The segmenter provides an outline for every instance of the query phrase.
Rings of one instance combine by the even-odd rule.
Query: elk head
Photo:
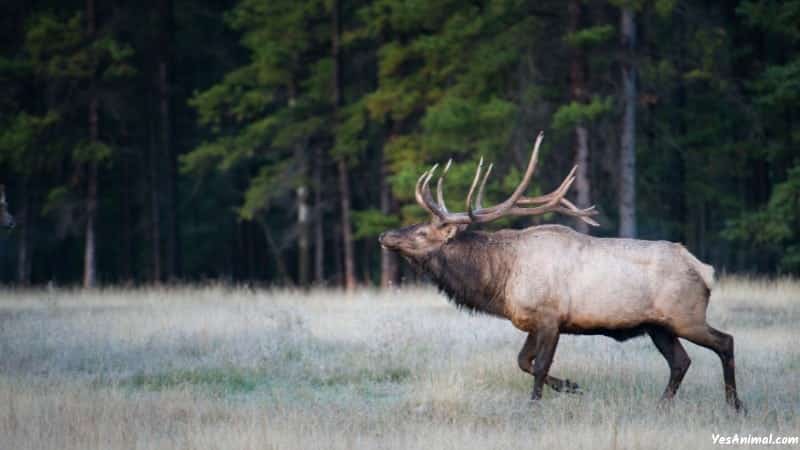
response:
[[[6,199],[4,185],[0,185],[0,226],[7,228],[13,228],[15,225],[15,221],[12,215],[8,212]]]
[[[581,210],[564,197],[574,180],[577,166],[572,169],[557,189],[545,195],[534,197],[527,197],[523,195],[531,180],[537,164],[539,148],[544,134],[540,132],[535,142],[527,169],[522,180],[508,199],[494,206],[483,208],[482,203],[483,192],[492,167],[491,163],[483,174],[483,158],[479,162],[475,175],[466,199],[467,212],[450,212],[445,204],[443,193],[443,181],[452,162],[448,162],[437,181],[437,199],[433,199],[429,185],[437,168],[438,164],[422,174],[416,183],[415,196],[417,203],[431,214],[430,222],[387,231],[379,235],[379,241],[382,246],[412,260],[423,258],[451,240],[471,224],[490,222],[505,216],[523,216],[544,214],[550,212],[556,212],[576,217],[593,226],[599,225],[589,217],[598,213],[593,206]]]

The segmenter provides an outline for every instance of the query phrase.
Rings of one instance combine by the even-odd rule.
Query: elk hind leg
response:
[[[661,400],[663,401],[672,399],[676,393],[691,363],[691,360],[675,334],[661,327],[653,327],[647,331],[656,347],[666,360],[670,370],[670,375],[668,383],[662,395]]]
[[[696,344],[707,348],[717,353],[722,363],[723,375],[725,387],[726,401],[737,410],[739,410],[744,407],[738,398],[736,386],[735,375],[734,340],[732,336],[716,329],[707,324],[680,331],[679,336],[688,340]]]

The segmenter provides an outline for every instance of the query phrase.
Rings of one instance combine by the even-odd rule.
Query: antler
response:
[[[521,182],[510,196],[500,204],[486,208],[482,207],[483,192],[493,165],[490,164],[482,178],[483,158],[480,159],[475,175],[466,199],[467,212],[450,213],[444,203],[442,188],[444,178],[452,162],[450,159],[437,181],[437,204],[430,192],[429,183],[438,165],[435,165],[418,179],[415,191],[417,202],[437,220],[444,223],[460,224],[481,223],[493,221],[505,216],[539,215],[550,212],[555,212],[576,217],[593,226],[600,225],[590,217],[597,214],[595,207],[580,209],[564,197],[575,180],[576,165],[568,174],[557,189],[547,194],[535,197],[527,197],[523,195],[531,180],[538,161],[538,154],[544,132],[540,132],[536,139],[526,171]],[[473,204],[472,200],[476,188],[479,188]]]

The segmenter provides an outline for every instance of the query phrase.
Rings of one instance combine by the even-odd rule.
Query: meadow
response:
[[[533,378],[517,369],[516,356],[525,336],[508,322],[458,310],[433,289],[413,286],[384,291],[365,289],[349,295],[333,290],[256,290],[220,286],[136,289],[60,290],[3,290],[0,296],[0,449],[354,449],[491,449],[714,448],[713,434],[800,436],[800,281],[723,278],[714,289],[709,314],[709,323],[735,336],[739,390],[749,414],[738,415],[725,405],[720,364],[715,353],[685,342],[693,363],[674,402],[668,407],[656,407],[668,376],[666,363],[646,336],[621,344],[607,338],[563,336],[550,374],[580,383],[583,394],[560,394],[546,388],[541,402],[528,402]]]

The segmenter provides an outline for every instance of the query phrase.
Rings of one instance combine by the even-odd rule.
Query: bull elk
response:
[[[529,334],[518,356],[519,367],[534,377],[531,399],[540,399],[545,384],[557,391],[577,389],[577,385],[548,375],[560,334],[603,335],[622,341],[647,333],[666,361],[671,373],[661,400],[672,399],[691,363],[679,337],[716,352],[722,361],[726,401],[737,410],[742,407],[736,391],[733,337],[710,326],[706,321],[706,312],[714,279],[714,268],[701,262],[680,244],[663,241],[591,237],[559,225],[545,225],[491,232],[466,230],[469,225],[490,222],[505,216],[531,216],[554,212],[576,217],[594,226],[595,207],[580,209],[564,197],[575,178],[575,167],[565,178],[559,187],[546,195],[528,197],[524,195],[536,168],[539,149],[543,136],[541,132],[536,139],[523,180],[505,201],[490,207],[482,207],[483,191],[492,166],[483,173],[483,159],[479,164],[466,199],[466,212],[451,212],[445,204],[442,187],[450,162],[438,177],[436,201],[431,193],[430,184],[438,165],[425,172],[416,182],[415,199],[431,216],[430,222],[387,231],[379,236],[381,246],[400,254],[415,267],[429,276],[448,297],[458,305],[510,320],[515,327]]]

